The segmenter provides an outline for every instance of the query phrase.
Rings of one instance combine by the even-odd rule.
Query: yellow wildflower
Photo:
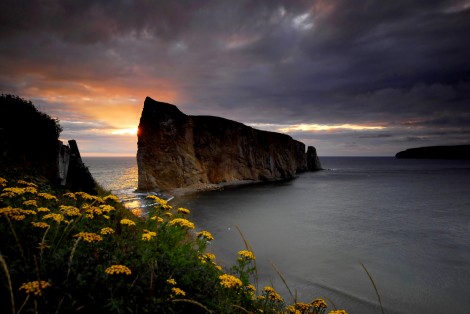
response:
[[[65,215],[70,217],[79,216],[80,216],[80,210],[74,206],[60,205],[60,211]]]
[[[80,197],[84,200],[94,200],[94,197],[91,195],[85,192],[77,192],[76,191],[75,196],[79,196]]]
[[[50,212],[50,210],[48,208],[44,207],[39,207],[38,209],[37,207],[37,212]]]
[[[301,302],[297,302],[290,307],[292,307],[297,311],[299,311],[299,313],[307,313],[313,305]],[[295,312],[290,312],[293,313]]]
[[[178,212],[182,214],[189,214],[190,212],[190,210],[185,208],[180,207],[180,208],[177,209]]]
[[[232,275],[226,274],[224,274],[219,276],[220,282],[221,285],[226,288],[234,288],[241,287],[242,285],[242,281],[238,278]]]
[[[151,231],[144,229],[143,231],[144,233],[142,235],[142,240],[145,241],[149,241],[154,237],[157,235],[156,232]]]
[[[119,203],[119,198],[116,196],[112,194],[106,196],[102,199],[105,201],[112,201],[118,203]]]
[[[29,186],[24,188],[25,192],[25,193],[36,194],[37,194],[37,189],[35,187]]]
[[[172,213],[168,212],[167,212],[163,214],[169,218],[170,218],[174,215]]]
[[[173,295],[171,296],[179,296],[177,295],[185,296],[186,294],[183,290],[179,288],[173,287],[171,290]]]
[[[0,216],[6,216],[13,220],[20,221],[25,219],[27,214],[28,215],[34,215],[38,214],[35,211],[31,210],[26,210],[19,208],[13,208],[9,206],[5,208],[0,208]]]
[[[47,193],[38,193],[38,196],[43,198],[47,200],[52,200],[57,201],[57,197],[51,194]]]
[[[127,266],[121,265],[113,265],[105,269],[105,272],[110,275],[117,274],[122,274],[131,275],[131,271]]]
[[[217,257],[214,254],[210,253],[206,253],[202,255],[197,258],[204,264],[208,261],[211,261],[215,259]]]
[[[106,215],[103,215],[102,217],[108,220],[110,219],[110,216]]]
[[[74,193],[70,192],[68,192],[62,195],[65,197],[66,197],[70,198],[74,200],[78,200],[77,199]]]
[[[5,179],[1,177],[0,178],[0,187],[3,187],[7,185],[8,181]]]
[[[146,198],[149,199],[153,200],[161,205],[162,205],[162,206],[167,204],[167,201],[160,198],[154,195],[147,195]]]
[[[136,225],[135,222],[129,219],[122,219],[120,222],[120,224],[125,225],[131,226],[135,226]]]
[[[101,212],[108,213],[111,211],[115,210],[115,208],[113,206],[109,205],[100,205],[99,208],[103,211]]]
[[[238,254],[242,257],[239,259],[254,260],[255,260],[255,256],[254,256],[253,252],[246,250],[241,250],[243,251],[239,251]]]
[[[327,304],[323,299],[319,298],[316,299],[311,302],[311,303],[314,308],[327,308]]]
[[[100,232],[100,234],[106,235],[108,234],[112,234],[116,232],[111,228],[107,227],[104,228],[102,228]]]
[[[210,232],[206,231],[201,231],[197,233],[197,234],[198,239],[200,237],[206,239],[207,241],[211,241],[215,239],[214,238]]]
[[[81,232],[79,233],[74,235],[73,237],[76,237],[81,239],[89,243],[102,241],[103,239],[101,236],[95,233],[85,232]]]
[[[42,296],[42,291],[43,289],[51,286],[47,281],[39,280],[41,281],[35,281],[24,283],[20,286],[19,290],[24,290],[28,294],[32,294],[36,296]]]
[[[163,218],[157,216],[153,216],[149,219],[154,220],[158,221],[156,222],[158,223],[162,223],[164,221]]]
[[[328,313],[330,314],[347,314],[347,311],[343,310],[333,310]]]
[[[171,285],[176,285],[177,284],[176,281],[172,278],[168,279],[167,278],[166,282]]]
[[[176,218],[172,220],[169,223],[170,226],[177,226],[186,228],[190,229],[194,229],[195,228],[194,223],[193,223],[186,219],[180,218]]]
[[[283,300],[281,296],[275,291],[275,289],[269,286],[267,286],[263,288],[263,291],[265,291],[267,295],[267,296],[270,300],[275,301],[282,302]]]
[[[296,309],[294,305],[291,305],[286,308],[286,313],[297,314],[303,314],[302,312],[297,309]]]
[[[4,188],[0,197],[6,197],[11,198],[22,195],[26,193],[25,188],[11,187],[7,188]]]
[[[28,206],[32,206],[37,207],[37,201],[35,200],[27,200],[23,202],[23,205]]]
[[[50,213],[51,214],[44,215],[42,219],[44,220],[51,219],[57,222],[58,223],[65,220],[64,216],[62,214]]]
[[[32,222],[32,224],[34,227],[41,228],[48,228],[50,225],[44,222]]]
[[[164,204],[166,205],[163,205],[161,206],[163,210],[171,210],[173,207],[170,205]]]
[[[23,180],[19,180],[18,179],[17,184],[26,186],[28,187],[32,187],[36,188],[39,187],[35,184],[31,182],[28,182]]]

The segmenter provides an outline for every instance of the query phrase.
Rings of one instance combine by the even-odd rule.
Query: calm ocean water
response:
[[[470,161],[401,160],[385,157],[323,157],[321,161],[325,171],[303,174],[290,181],[229,188],[219,191],[210,191],[173,199],[174,204],[191,208],[191,218],[199,228],[211,231],[215,237],[210,249],[216,254],[218,262],[229,267],[235,260],[237,251],[244,248],[243,241],[237,230],[237,225],[252,246],[257,259],[259,271],[260,288],[272,282],[290,303],[289,295],[272,265],[281,271],[291,290],[296,291],[299,301],[309,302],[312,297],[324,297],[334,302],[337,307],[348,309],[348,313],[380,313],[374,288],[360,263],[365,265],[373,278],[381,297],[386,313],[470,313]],[[133,193],[137,185],[137,171],[135,158],[83,158],[96,180],[119,196],[131,207],[140,206],[139,196]]]

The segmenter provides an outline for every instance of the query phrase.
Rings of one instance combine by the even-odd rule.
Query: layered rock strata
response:
[[[137,161],[138,167],[138,190],[166,190],[190,187],[198,187],[209,184],[236,183],[242,181],[267,181],[293,178],[297,173],[322,169],[314,148],[310,147],[305,153],[305,145],[284,134],[258,130],[235,121],[213,116],[187,116],[174,105],[155,101],[147,96],[139,124]]]

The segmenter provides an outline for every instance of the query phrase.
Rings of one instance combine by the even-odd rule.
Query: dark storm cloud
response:
[[[468,39],[470,31],[470,0],[378,1],[318,0],[314,1],[64,1],[3,0],[0,5],[0,89],[4,92],[32,95],[36,92],[75,90],[77,94],[89,95],[91,87],[106,93],[114,86],[116,90],[126,90],[141,103],[147,94],[157,99],[168,89],[172,90],[181,109],[189,114],[218,115],[247,123],[294,124],[298,123],[378,125],[388,128],[382,132],[366,131],[322,133],[312,132],[291,133],[295,138],[339,143],[364,149],[364,145],[390,144],[389,149],[378,152],[392,153],[397,142],[410,140],[427,141],[431,144],[462,143],[470,128],[470,45]],[[76,103],[60,108],[46,96],[34,95],[44,105],[68,120],[74,117],[73,110],[80,110]]]

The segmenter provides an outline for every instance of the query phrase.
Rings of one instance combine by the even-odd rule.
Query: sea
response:
[[[209,230],[215,238],[208,249],[217,255],[217,262],[227,268],[235,263],[238,251],[246,248],[245,240],[256,255],[258,288],[272,284],[283,296],[287,303],[297,301],[308,302],[320,296],[329,302],[329,308],[345,309],[350,313],[457,313],[470,313],[470,161],[396,159],[392,157],[319,157],[325,170],[300,174],[292,180],[231,187],[226,187],[222,190],[200,192],[183,196],[162,195],[172,204],[189,208],[191,213],[189,218],[196,224],[198,230]],[[98,182],[121,198],[128,208],[146,208],[145,194],[137,193],[137,167],[135,158],[89,158],[82,158]]]

